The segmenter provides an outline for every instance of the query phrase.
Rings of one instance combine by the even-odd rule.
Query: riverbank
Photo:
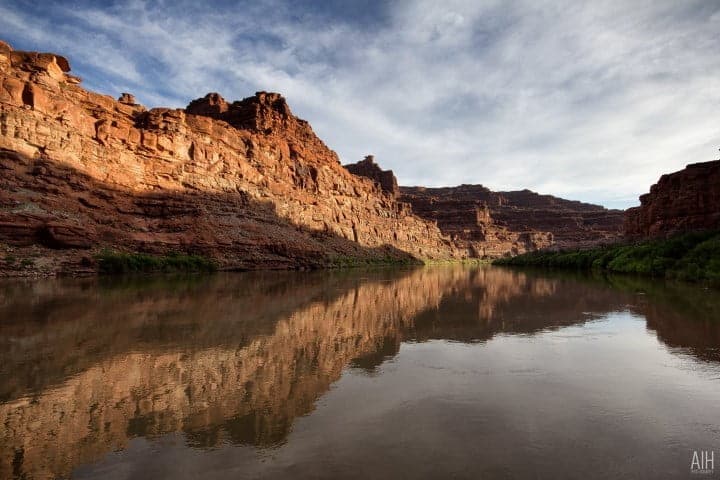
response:
[[[489,264],[490,260],[473,258],[465,259],[449,259],[443,260],[416,258],[406,253],[388,249],[383,256],[374,251],[364,256],[349,256],[333,255],[319,256],[313,261],[300,266],[270,263],[245,264],[243,268],[229,268],[210,256],[179,251],[160,254],[103,249],[96,252],[80,251],[54,251],[35,246],[9,248],[0,244],[0,278],[43,278],[59,276],[83,276],[170,273],[204,273],[221,271],[322,270],[335,270],[384,267],[417,267],[433,265],[478,265]]]
[[[616,244],[585,250],[541,251],[495,260],[493,264],[500,265],[571,269],[593,269],[617,273],[628,273],[676,279],[686,281],[709,283],[714,286],[720,286],[720,230],[688,233],[663,239],[647,240],[629,244]]]

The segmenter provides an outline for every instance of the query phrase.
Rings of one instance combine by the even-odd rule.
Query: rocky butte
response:
[[[336,154],[317,137],[307,122],[294,116],[285,99],[277,93],[259,92],[240,101],[228,102],[215,92],[193,101],[184,109],[146,108],[125,92],[118,99],[85,90],[65,58],[56,54],[18,51],[0,41],[0,275],[96,272],[95,256],[103,249],[160,254],[179,252],[211,257],[224,269],[287,268],[323,267],[358,262],[440,260],[511,255],[549,246],[594,243],[618,237],[622,213],[527,192],[491,192],[481,186],[462,186],[450,189],[399,188],[392,172],[380,169],[371,157],[344,169]]]

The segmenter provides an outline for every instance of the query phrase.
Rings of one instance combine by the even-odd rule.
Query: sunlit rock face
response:
[[[664,175],[650,188],[650,192],[640,197],[640,206],[626,210],[625,231],[629,237],[655,237],[696,230],[716,229],[720,228],[720,160],[693,164],[680,171]]]
[[[276,93],[259,92],[243,100],[229,103],[215,93],[191,102],[187,109],[145,108],[126,92],[117,99],[82,89],[67,60],[55,54],[14,51],[4,43],[0,56],[0,242],[14,248],[45,248],[37,269],[49,272],[83,270],[82,258],[91,259],[87,251],[106,246],[158,253],[180,251],[210,255],[226,268],[287,268],[325,265],[337,259],[447,259],[460,255],[432,222],[421,219],[370,180],[352,175],[340,165],[337,155],[315,135],[309,123],[294,116],[284,98]],[[11,271],[10,265],[0,265],[0,271]]]

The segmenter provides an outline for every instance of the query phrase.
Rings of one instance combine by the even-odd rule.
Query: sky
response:
[[[130,91],[147,107],[181,107],[213,90],[229,100],[241,99],[261,90],[282,92],[295,114],[309,121],[318,136],[348,164],[372,153],[381,167],[393,169],[401,185],[448,186],[479,182],[495,190],[528,189],[617,208],[633,207],[660,175],[682,169],[686,164],[717,159],[720,134],[720,0],[469,1],[265,0],[224,2],[170,1],[67,2],[3,0],[0,4],[0,37],[17,49],[55,52],[69,58],[74,74],[81,76],[86,88],[115,96]]]

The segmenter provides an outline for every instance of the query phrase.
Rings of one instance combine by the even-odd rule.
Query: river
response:
[[[156,479],[291,478],[686,478],[702,469],[711,477],[720,473],[707,458],[720,459],[720,292],[696,286],[627,277],[599,277],[459,265],[399,269],[234,273],[199,276],[0,281],[0,478]]]

